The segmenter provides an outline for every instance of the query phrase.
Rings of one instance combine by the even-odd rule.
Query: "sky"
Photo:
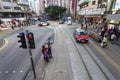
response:
[[[116,0],[115,9],[120,9],[120,0]]]

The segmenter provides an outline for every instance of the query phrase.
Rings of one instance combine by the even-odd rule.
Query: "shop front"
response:
[[[109,22],[108,30],[109,29],[114,29],[114,31],[118,38],[120,39],[120,14],[110,14],[106,16],[106,17]]]

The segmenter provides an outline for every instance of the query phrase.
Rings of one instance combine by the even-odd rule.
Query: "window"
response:
[[[20,7],[14,7],[15,10],[21,10]]]
[[[97,1],[92,1],[92,5],[95,5],[95,2]]]
[[[10,9],[10,7],[9,6],[5,6],[2,8],[6,9]]]
[[[11,0],[1,0],[4,2],[11,2]]]
[[[13,0],[14,3],[18,2],[16,1],[18,0]]]

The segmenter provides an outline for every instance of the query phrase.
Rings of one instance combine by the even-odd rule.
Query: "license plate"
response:
[[[83,42],[85,42],[85,40],[80,41]]]

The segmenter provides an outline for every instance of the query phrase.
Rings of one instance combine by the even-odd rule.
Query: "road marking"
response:
[[[16,71],[13,71],[14,74]]]
[[[48,72],[48,70],[45,71]]]
[[[9,71],[4,72],[7,74],[8,72]]]
[[[93,41],[89,40],[90,42],[96,49],[108,62],[116,69],[120,72],[120,66],[107,55],[106,55],[104,51],[103,51],[94,44]]]
[[[58,72],[56,69],[55,72]]]
[[[2,73],[0,70],[0,75]]]
[[[8,40],[6,39],[4,39],[5,43],[0,49],[0,51],[6,47],[8,43]]]
[[[21,73],[24,71],[20,70]]]

